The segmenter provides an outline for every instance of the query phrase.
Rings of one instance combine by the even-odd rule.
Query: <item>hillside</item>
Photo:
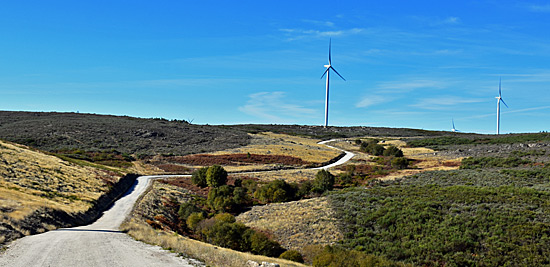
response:
[[[189,124],[184,121],[170,121],[163,119],[147,119],[119,116],[71,113],[39,112],[22,112],[0,111],[0,139],[26,145],[50,152],[63,150],[78,149],[86,151],[108,151],[115,150],[119,152],[138,156],[165,154],[183,155],[208,152],[237,147],[248,144],[249,138],[247,134],[241,131],[222,129],[212,126],[205,126]]]
[[[92,214],[84,215],[97,204],[99,199],[112,190],[114,185],[121,179],[122,174],[114,169],[110,170],[94,168],[89,166],[82,166],[33,150],[21,145],[0,141],[0,243],[8,241],[25,235],[38,233],[64,226],[68,226],[91,218]]]

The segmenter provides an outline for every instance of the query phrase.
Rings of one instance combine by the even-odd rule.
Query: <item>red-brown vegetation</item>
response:
[[[253,164],[278,164],[298,166],[306,165],[311,163],[296,157],[279,155],[243,154],[232,154],[216,155],[202,154],[183,156],[174,156],[165,158],[167,161],[185,164],[204,166],[208,166],[216,164],[233,166]]]

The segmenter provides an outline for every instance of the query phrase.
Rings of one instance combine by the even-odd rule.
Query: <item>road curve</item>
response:
[[[320,167],[314,168],[315,169],[322,169],[326,170],[333,167],[341,165],[345,163],[355,156],[355,154],[351,152],[335,147],[328,145],[327,144],[327,143],[335,141],[337,141],[337,139],[332,139],[330,140],[322,141],[317,144],[322,144],[326,146],[334,149],[339,150],[345,153],[344,157],[341,158],[337,161],[331,164]]]
[[[121,223],[129,214],[138,198],[147,188],[153,179],[183,176],[181,175],[164,175],[160,176],[143,176],[139,177],[133,187],[95,222],[89,225],[71,228],[64,228],[36,235],[24,237],[11,243],[6,251],[0,254],[0,266],[20,267],[41,266],[133,266],[196,266],[190,264],[188,260],[179,257],[157,246],[152,246],[135,240],[118,230]],[[353,157],[353,153],[327,145],[332,148],[343,151],[347,154],[336,162],[316,169],[326,169],[343,164]],[[319,143],[324,144],[336,140],[328,140]]]
[[[0,254],[0,266],[24,267],[37,266],[193,266],[186,260],[156,246],[152,246],[135,240],[118,230],[119,226],[131,210],[138,197],[146,190],[152,179],[161,177],[155,176],[140,176],[127,194],[119,200],[94,223],[86,226],[59,229],[41,234],[29,236],[14,241],[6,251]]]

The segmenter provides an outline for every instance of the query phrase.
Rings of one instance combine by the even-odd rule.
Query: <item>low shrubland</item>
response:
[[[547,245],[550,240],[550,215],[549,168],[545,167],[484,170],[487,165],[473,170],[439,171],[427,172],[396,181],[372,182],[369,189],[349,189],[335,192],[328,197],[339,219],[343,220],[345,237],[341,244],[344,248],[385,257],[389,260],[409,263],[426,266],[483,266],[520,265],[538,266],[550,264],[550,250]],[[503,164],[510,168],[519,164]]]

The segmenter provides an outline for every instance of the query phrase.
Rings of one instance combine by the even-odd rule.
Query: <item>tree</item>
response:
[[[203,167],[193,172],[192,175],[191,179],[192,183],[200,187],[206,187],[207,185],[206,174],[209,168],[207,167]]]
[[[316,177],[314,181],[313,190],[320,193],[327,191],[332,190],[335,182],[335,177],[330,172],[323,169],[316,174]]]
[[[218,187],[226,184],[227,182],[227,177],[228,175],[226,170],[222,167],[218,165],[212,165],[214,166],[210,166],[206,172],[206,181],[208,186],[211,187]]]
[[[384,150],[383,155],[384,156],[402,157],[404,156],[402,150],[392,145],[393,146],[390,146],[386,149]]]

